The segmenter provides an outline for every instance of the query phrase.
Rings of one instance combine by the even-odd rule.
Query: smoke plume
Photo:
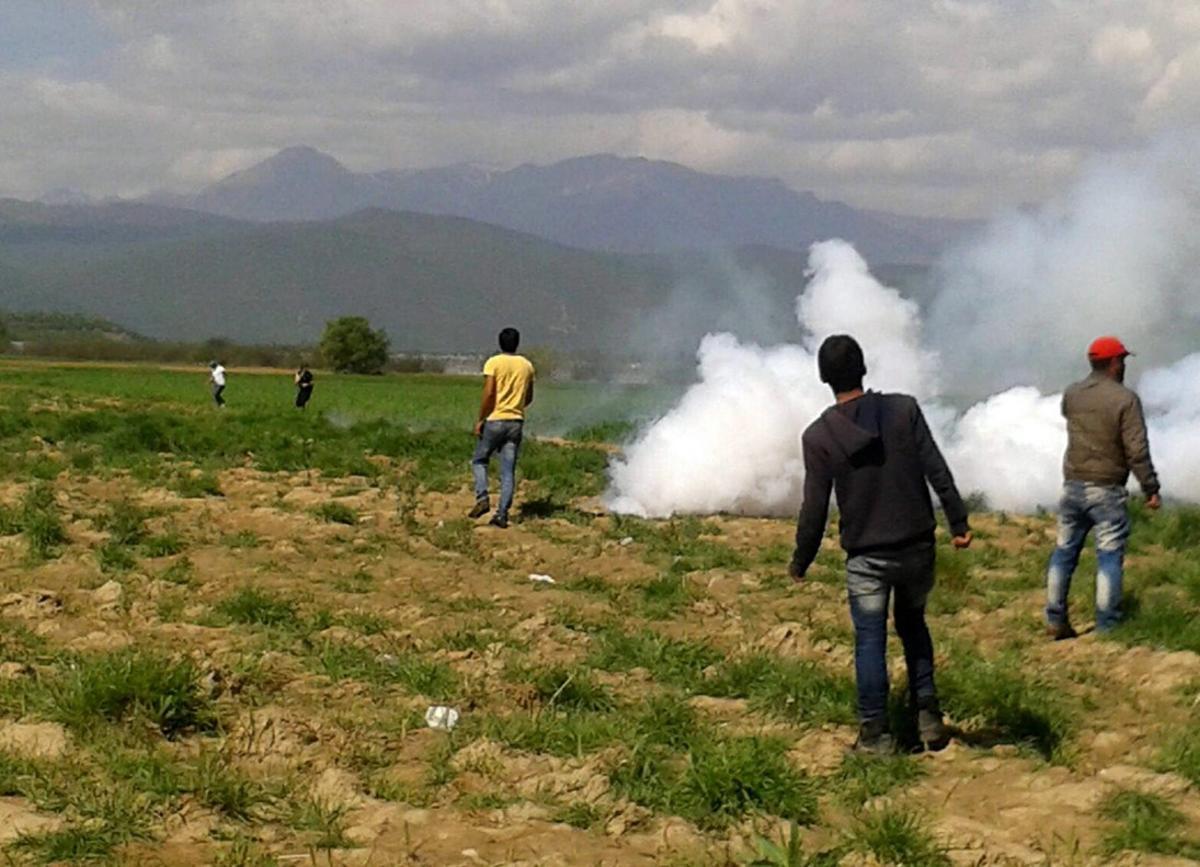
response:
[[[1200,418],[1200,354],[1192,355],[1200,329],[1200,294],[1191,283],[1200,271],[1200,171],[1177,141],[1140,156],[1094,165],[1071,193],[1039,212],[1004,215],[938,265],[940,289],[924,323],[918,305],[877,281],[851,245],[835,239],[810,248],[810,281],[798,299],[796,343],[767,347],[740,342],[730,334],[710,334],[700,343],[698,379],[673,409],[640,434],[611,466],[610,509],[649,516],[689,513],[791,514],[798,506],[803,475],[801,432],[832,401],[828,388],[817,380],[815,350],[829,333],[856,335],[867,356],[868,387],[918,396],[964,493],[981,492],[993,508],[1021,511],[1055,504],[1061,484],[1061,461],[1067,438],[1058,393],[1045,394],[1087,374],[1084,348],[1099,333],[1117,333],[1140,354],[1130,362],[1130,377],[1144,398],[1155,460],[1167,495],[1200,502],[1200,455],[1194,445]],[[968,408],[944,395],[983,397]]]

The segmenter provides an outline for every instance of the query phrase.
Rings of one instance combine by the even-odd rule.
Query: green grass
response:
[[[347,810],[344,806],[327,804],[314,799],[305,799],[294,803],[286,823],[295,830],[311,832],[313,838],[310,844],[317,849],[347,848],[351,845],[345,835]]]
[[[23,497],[19,510],[4,517],[5,529],[22,532],[27,542],[27,557],[34,563],[57,557],[68,538],[56,503],[53,489],[48,483],[40,482],[30,486]]]
[[[669,618],[701,597],[700,591],[684,576],[676,574],[667,574],[640,585],[637,589],[640,600],[640,614],[649,619],[660,620]]]
[[[357,376],[319,372],[320,383],[312,409],[303,415],[293,412],[294,388],[290,371],[273,374],[230,371],[229,415],[245,413],[269,414],[296,426],[321,413],[345,423],[380,420],[422,429],[463,427],[479,407],[480,377],[419,374],[390,374],[382,376]],[[151,365],[93,366],[38,364],[9,361],[2,366],[6,386],[85,401],[96,398],[116,398],[139,404],[174,404],[215,417],[205,382],[206,368],[198,365],[195,372],[163,369]],[[650,417],[673,403],[678,387],[605,386],[540,381],[537,400],[530,414],[531,433],[542,435],[575,432],[595,442],[619,442],[632,430],[631,420]]]
[[[609,770],[614,791],[659,813],[678,815],[707,830],[721,829],[751,813],[763,813],[809,825],[817,819],[817,789],[812,780],[792,767],[786,759],[787,744],[779,740],[755,737],[723,737],[707,731],[695,736],[686,755],[680,755],[664,746],[652,743],[638,743]]]
[[[1191,781],[1195,785],[1200,786],[1200,729],[1189,724],[1170,737],[1161,749],[1155,766],[1162,771],[1177,773]]]
[[[265,397],[273,378],[247,375],[237,403],[227,412],[215,414],[196,391],[195,378],[168,370],[40,367],[28,370],[6,365],[5,423],[0,434],[0,473],[52,478],[68,466],[84,466],[107,475],[126,469],[144,483],[165,486],[188,498],[221,495],[217,474],[222,469],[249,465],[266,472],[318,470],[329,477],[354,475],[378,478],[391,471],[372,458],[385,456],[401,467],[413,490],[450,491],[470,482],[466,463],[475,443],[462,419],[472,417],[479,395],[475,394],[455,409],[454,402],[466,396],[461,382],[449,377],[326,378],[321,411],[298,415]],[[560,506],[576,496],[600,494],[606,483],[607,452],[591,446],[562,446],[529,438],[520,465],[521,480],[551,492]],[[593,387],[547,385],[529,422],[531,434],[553,432],[554,403],[561,401],[575,417],[586,410]],[[25,438],[33,429],[63,452],[67,462],[52,464],[26,453]],[[334,395],[343,385],[353,398],[342,407]],[[100,397],[124,399],[123,405],[94,404]],[[7,509],[0,527],[10,529],[15,519]],[[263,399],[250,399],[252,389],[261,386]],[[52,410],[41,403],[43,397],[57,404]]]
[[[789,720],[807,724],[838,723],[853,723],[856,694],[853,680],[848,675],[833,672],[811,661],[782,658],[765,654],[754,654],[723,663],[713,678],[704,684],[703,689],[709,695],[750,699],[752,705]]]
[[[474,535],[475,522],[467,518],[459,518],[441,522],[428,530],[427,537],[431,544],[442,550],[457,553],[476,560],[480,559],[481,553],[478,543]]]
[[[889,806],[862,813],[847,834],[848,845],[852,850],[873,856],[880,864],[898,867],[948,867],[952,864],[944,848],[936,841],[923,818],[914,812],[895,806]]]
[[[143,541],[141,548],[145,556],[154,558],[172,556],[181,553],[185,548],[185,542],[178,532],[172,530],[150,536]]]
[[[267,626],[291,626],[297,624],[299,619],[295,604],[292,600],[273,594],[252,586],[247,586],[217,603],[214,609],[219,616],[230,623]]]
[[[568,708],[587,711],[604,711],[612,709],[615,703],[609,691],[596,681],[587,669],[577,668],[554,667],[537,672],[533,678],[533,685],[538,699],[546,706],[558,708]]]
[[[897,789],[911,784],[925,775],[927,769],[907,755],[881,756],[865,756],[852,753],[845,756],[841,766],[831,781],[831,788],[840,802],[852,806],[856,806]]]
[[[437,700],[449,699],[457,685],[457,680],[452,669],[443,662],[424,659],[415,654],[402,652],[380,654],[362,646],[336,642],[326,642],[314,650],[309,659],[309,666],[314,671],[327,676],[333,681],[354,680],[381,687],[397,685],[409,692]]]
[[[1176,506],[1156,512],[1147,509],[1141,499],[1133,499],[1129,505],[1131,522],[1130,553],[1141,552],[1152,546],[1157,545],[1169,551],[1188,553],[1200,548],[1200,506]]]
[[[578,801],[562,806],[552,814],[552,821],[563,823],[579,829],[586,830],[598,827],[605,819],[607,813],[595,805],[584,802]]]
[[[516,750],[565,757],[579,757],[616,743],[622,733],[621,720],[613,714],[584,711],[551,711],[540,712],[518,712],[486,716],[479,721],[478,728],[481,735],[499,741]]]
[[[354,509],[342,503],[334,501],[329,501],[322,504],[313,510],[313,514],[319,519],[328,523],[336,523],[351,526],[357,524],[358,516]]]
[[[145,521],[151,514],[126,498],[111,503],[106,513],[98,517],[95,523],[97,528],[108,533],[110,544],[122,546],[137,546],[146,536]]]
[[[43,686],[34,699],[48,716],[79,732],[89,732],[102,722],[117,723],[144,721],[171,739],[188,733],[213,731],[218,721],[212,701],[200,690],[199,673],[189,661],[171,659],[152,651],[133,648],[96,656],[82,657],[71,667]]]
[[[962,726],[968,739],[983,742],[1005,742],[1028,746],[1045,758],[1057,761],[1064,760],[1078,710],[1072,707],[1069,698],[1042,677],[1030,673],[1018,655],[1011,654],[993,659],[984,659],[972,648],[961,646],[951,653],[950,662],[938,673],[942,707]]]
[[[252,821],[260,815],[260,809],[275,800],[271,789],[232,766],[227,755],[216,752],[205,752],[200,755],[191,769],[187,786],[189,790],[201,804],[218,812],[227,818],[240,821]]]
[[[1163,797],[1129,790],[1112,793],[1102,804],[1100,810],[1102,817],[1115,824],[1102,839],[1101,850],[1108,857],[1127,850],[1188,858],[1200,858],[1200,842],[1181,837],[1181,832],[1186,823],[1185,817]]]
[[[704,670],[722,660],[724,654],[705,642],[671,639],[649,629],[631,634],[610,626],[594,636],[594,649],[588,659],[588,665],[607,671],[628,671],[634,668],[645,668],[660,682],[694,691],[701,690]]]

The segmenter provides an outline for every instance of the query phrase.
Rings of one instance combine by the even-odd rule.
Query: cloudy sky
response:
[[[0,195],[34,196],[59,186],[107,195],[194,188],[294,143],[327,150],[357,171],[475,161],[504,167],[602,151],[675,160],[703,170],[779,176],[793,186],[860,205],[924,214],[984,215],[1003,205],[1043,200],[1064,186],[1089,156],[1137,149],[1200,118],[1200,3],[1189,0],[724,0],[0,0]]]

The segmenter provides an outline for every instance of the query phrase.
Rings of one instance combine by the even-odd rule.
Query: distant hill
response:
[[[164,241],[71,268],[45,269],[3,291],[3,305],[15,310],[57,310],[104,317],[146,336],[171,340],[200,340],[218,335],[242,342],[293,344],[317,339],[327,319],[346,314],[364,315],[387,330],[397,350],[449,351],[489,349],[500,326],[517,323],[532,344],[619,354],[692,354],[700,335],[715,328],[729,328],[750,339],[772,341],[795,337],[794,297],[804,283],[805,254],[776,248],[749,247],[723,254],[632,255],[581,250],[492,225],[459,218],[372,209],[330,221],[234,226],[227,231]]]
[[[0,313],[0,317],[8,330],[9,337],[13,340],[29,342],[34,341],[50,341],[68,339],[103,339],[117,341],[137,341],[145,338],[116,323],[97,317],[78,314],[34,312]]]
[[[40,271],[98,261],[123,252],[132,252],[158,243],[230,231],[243,224],[237,220],[202,212],[139,202],[112,202],[81,204],[50,204],[0,198],[0,256],[14,266]]]
[[[492,171],[468,165],[409,171],[352,173],[331,156],[307,147],[293,147],[190,196],[157,196],[158,203],[254,221],[333,219],[367,207],[461,216],[529,233],[575,247],[637,253],[721,249],[758,244],[804,251],[812,242],[837,236],[854,242],[869,260],[880,262],[927,262],[970,224],[864,211],[791,189],[777,179],[705,174],[675,163],[601,154],[570,159],[546,166],[523,165],[507,171]]]

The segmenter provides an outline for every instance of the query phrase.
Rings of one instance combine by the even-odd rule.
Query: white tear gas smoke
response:
[[[1137,351],[1141,369],[1166,364],[1196,350],[1200,302],[1197,280],[1200,270],[1200,166],[1195,158],[1200,136],[1178,136],[1134,155],[1095,161],[1085,168],[1078,183],[1063,197],[1034,212],[1016,212],[994,219],[975,240],[952,251],[939,263],[936,298],[928,313],[927,336],[943,357],[945,383],[950,393],[980,397],[1017,384],[1056,390],[1078,373],[1081,348],[1100,333],[1115,333]]]
[[[800,344],[766,347],[741,343],[730,334],[707,335],[699,349],[699,378],[676,407],[640,435],[612,465],[608,504],[614,511],[653,516],[687,513],[791,514],[798,507],[803,474],[800,435],[832,398],[817,378],[815,351],[823,337],[833,333],[855,334],[867,353],[869,387],[908,392],[920,398],[963,493],[982,492],[993,508],[1022,511],[1055,504],[1061,484],[1061,461],[1067,438],[1058,395],[1045,395],[1029,384],[1008,388],[958,414],[938,398],[945,386],[955,394],[1053,379],[1059,387],[1087,372],[1082,351],[1098,333],[1118,333],[1143,354],[1131,362],[1131,376],[1143,360],[1170,361],[1199,332],[1200,294],[1186,284],[1188,276],[1200,273],[1200,249],[1191,237],[1200,221],[1200,171],[1182,168],[1183,149],[1164,146],[1136,162],[1095,167],[1069,197],[1040,214],[1009,216],[992,225],[977,242],[948,257],[939,269],[943,287],[930,313],[935,350],[924,347],[918,306],[875,280],[859,255],[843,241],[814,244],[810,257],[811,281],[797,301]],[[1200,356],[1147,372],[1140,383],[1149,422],[1152,452],[1168,495],[1200,502],[1200,451],[1194,447],[1200,418]]]
[[[800,435],[805,426],[829,403],[829,390],[816,379],[815,350],[821,334],[852,331],[862,343],[874,385],[928,396],[935,386],[936,357],[919,346],[920,323],[918,306],[874,280],[862,258],[844,241],[829,241],[814,245],[809,259],[813,277],[797,304],[797,315],[807,332],[804,346],[786,345],[768,348],[742,343],[730,334],[708,335],[699,349],[700,381],[688,390],[678,405],[641,435],[613,465],[609,505],[614,511],[660,516],[679,512],[769,514],[792,510],[798,503],[803,474]]]

